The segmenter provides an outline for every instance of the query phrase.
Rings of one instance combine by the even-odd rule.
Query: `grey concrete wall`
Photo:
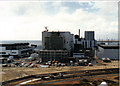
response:
[[[96,52],[98,58],[104,58],[117,59],[119,58],[119,54],[118,49],[104,49],[100,47],[99,46],[99,51]]]

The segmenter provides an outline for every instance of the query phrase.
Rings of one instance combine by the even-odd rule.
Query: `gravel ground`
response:
[[[114,68],[118,68],[119,64],[118,66],[118,61],[113,61],[110,63],[102,63],[100,62],[96,64],[93,66],[72,66],[58,67],[52,67],[52,66],[49,68],[34,68],[20,67],[2,67],[2,72],[0,73],[2,76],[2,82],[10,80],[17,78],[18,78],[31,75],[41,74],[48,73],[58,72],[71,71],[82,70],[86,70],[101,69]]]

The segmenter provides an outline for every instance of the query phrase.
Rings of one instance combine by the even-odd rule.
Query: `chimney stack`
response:
[[[79,30],[79,38],[80,36],[80,28]]]

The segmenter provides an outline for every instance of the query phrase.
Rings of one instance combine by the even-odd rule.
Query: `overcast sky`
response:
[[[45,31],[44,26],[48,26],[49,31],[69,31],[74,34],[78,34],[78,29],[82,30],[81,31],[81,36],[84,37],[84,31],[90,30],[95,31],[95,38],[98,39],[117,39],[118,37],[118,3],[116,2],[98,2],[100,1],[94,2],[69,2],[59,2],[61,1],[53,2],[33,1],[30,2],[26,1],[5,1],[1,1],[0,4],[0,40],[41,40],[42,36],[42,31]]]

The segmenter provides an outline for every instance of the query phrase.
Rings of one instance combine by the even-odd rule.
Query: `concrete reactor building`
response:
[[[66,58],[70,56],[72,56],[74,47],[74,35],[69,32],[65,31],[67,32],[57,31],[52,32],[50,31],[43,31],[42,34],[42,49],[44,49],[39,51],[40,56],[42,59],[42,61],[56,60],[65,61]]]
[[[52,32],[44,31],[42,33],[42,42],[43,50],[63,50],[72,51],[74,47],[74,35],[69,32],[58,32],[60,31],[56,32]]]

